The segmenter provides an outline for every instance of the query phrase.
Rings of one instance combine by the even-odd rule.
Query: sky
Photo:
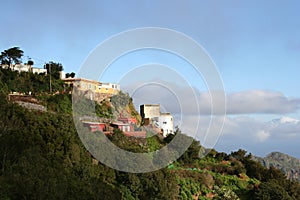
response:
[[[180,1],[174,0],[158,1],[122,0],[100,1],[83,0],[73,1],[2,0],[0,8],[0,30],[0,51],[16,46],[20,47],[24,52],[23,62],[31,58],[37,67],[42,67],[47,62],[51,61],[63,63],[64,71],[78,73],[89,57],[103,42],[115,35],[129,30],[147,27],[157,27],[174,30],[191,38],[202,47],[214,63],[222,80],[226,97],[226,115],[221,117],[218,113],[210,116],[210,92],[205,77],[195,73],[193,66],[181,57],[162,50],[144,49],[131,52],[114,60],[100,79],[101,81],[118,82],[124,90],[132,95],[136,106],[142,103],[160,103],[163,110],[171,112],[175,117],[182,115],[180,108],[186,108],[184,115],[187,124],[199,123],[199,132],[205,132],[211,118],[215,119],[212,129],[225,121],[222,132],[218,136],[214,148],[220,151],[230,152],[242,148],[258,156],[264,156],[273,151],[279,151],[300,158],[300,119],[300,93],[298,87],[300,83],[300,25],[299,1],[257,1],[239,1],[235,0],[221,1]],[[197,101],[198,109],[195,109],[195,104],[190,101]],[[178,95],[187,98],[178,100]],[[180,125],[180,116],[176,121]],[[95,61],[95,66],[100,64]],[[219,105],[216,101],[217,110]]]

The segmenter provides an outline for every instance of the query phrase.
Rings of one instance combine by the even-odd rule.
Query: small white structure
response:
[[[169,113],[161,113],[159,118],[158,125],[159,123],[159,128],[163,129],[162,130],[163,136],[165,137],[169,134],[173,134],[173,126],[174,128],[173,118],[171,114]]]
[[[142,118],[144,125],[149,125],[149,124],[153,125],[158,128],[162,130],[161,131],[164,137],[165,137],[169,134],[174,134],[174,124],[172,115],[169,113],[161,113],[160,110],[160,105],[158,104],[145,104],[140,106],[140,114]]]
[[[47,69],[41,68],[32,67],[32,73],[35,73],[39,74],[43,73],[47,74]]]
[[[66,73],[63,71],[60,71],[60,79],[68,78],[66,76]]]

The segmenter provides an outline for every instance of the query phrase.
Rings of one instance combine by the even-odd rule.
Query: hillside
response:
[[[32,75],[24,73],[19,79],[12,74],[12,81],[8,85],[4,76],[0,76],[0,199],[121,199],[140,200],[157,199],[244,199],[300,199],[300,187],[299,183],[287,180],[283,173],[273,167],[267,168],[252,159],[252,155],[242,150],[228,154],[211,150],[207,156],[201,159],[198,153],[204,149],[199,142],[183,134],[177,129],[175,134],[180,136],[183,140],[188,139],[193,141],[191,145],[177,161],[162,169],[147,173],[125,173],[110,168],[95,160],[91,154],[86,150],[78,136],[73,121],[71,95],[66,93],[50,94],[45,91],[40,91],[37,86],[35,94],[31,94],[33,99],[37,99],[37,103],[43,105],[48,109],[43,111],[26,108],[8,99],[8,95],[16,86],[18,80]],[[165,146],[173,139],[174,135],[170,135],[165,138],[154,136],[141,140],[134,138],[126,137],[120,130],[115,129],[112,135],[107,136],[113,143],[123,149],[133,152],[153,152]],[[124,98],[123,94],[112,98],[119,98],[119,104],[111,105],[108,101],[96,104],[96,114],[100,117],[114,117],[114,110],[125,110],[136,116],[136,111],[132,110],[132,100]],[[83,126],[79,128],[87,134],[93,134],[97,137],[103,137],[100,132],[91,133],[88,129]],[[32,85],[38,85],[35,79],[25,79]],[[154,166],[153,159],[149,156],[149,164]],[[1,69],[0,74],[12,73]],[[64,88],[57,80],[57,88]],[[40,80],[44,77],[37,76]]]
[[[300,175],[299,177],[300,169],[300,160],[296,158],[290,156],[279,152],[272,152],[265,157],[263,158],[258,157],[254,157],[255,160],[260,162],[264,166],[268,168],[269,168],[272,166],[276,168],[282,170],[280,171],[284,172],[288,179],[300,181]]]

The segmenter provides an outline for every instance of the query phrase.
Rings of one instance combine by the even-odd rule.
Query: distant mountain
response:
[[[264,158],[256,157],[254,157],[254,160],[261,162],[263,166],[267,167],[268,168],[272,166],[278,169],[279,169],[285,173],[288,179],[293,180],[298,180],[300,183],[300,175],[299,177],[300,171],[300,160],[298,159],[283,153],[277,152],[273,152],[269,154]]]

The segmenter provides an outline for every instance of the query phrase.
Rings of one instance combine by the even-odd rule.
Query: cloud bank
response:
[[[256,114],[260,113],[267,114],[280,114],[291,113],[295,112],[299,109],[300,103],[300,99],[298,98],[292,99],[285,96],[281,93],[272,91],[260,90],[249,90],[247,91],[239,92],[227,95],[227,114],[251,114],[255,113]]]
[[[221,135],[216,146],[217,149],[221,149],[223,151],[232,151],[241,148],[248,150],[251,152],[260,156],[264,156],[272,151],[280,151],[294,156],[300,158],[299,146],[300,136],[300,120],[288,117],[283,117],[264,122],[260,120],[250,117],[245,117],[239,116],[237,117],[226,117],[225,124]]]
[[[251,114],[283,114],[294,113],[298,111],[300,107],[300,98],[290,98],[279,92],[266,90],[250,90],[232,93],[226,95],[226,106],[222,100],[222,93],[217,91],[199,91],[198,89],[185,87],[181,87],[177,85],[168,83],[168,87],[163,87],[155,85],[150,85],[131,92],[136,105],[139,105],[145,103],[154,103],[156,102],[160,104],[173,114],[180,114],[183,107],[185,110],[184,114],[191,115],[199,115],[224,114],[223,110],[225,105],[226,107],[226,113],[230,115]],[[133,88],[139,88],[136,84],[123,87],[125,91],[133,91]],[[211,97],[213,94],[216,98],[213,103]]]

